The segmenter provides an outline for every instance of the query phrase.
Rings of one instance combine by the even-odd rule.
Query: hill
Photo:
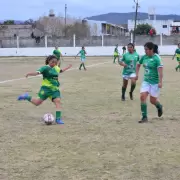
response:
[[[117,24],[127,24],[128,20],[130,19],[134,19],[134,17],[135,13],[133,12],[129,12],[131,13],[110,13],[98,15],[97,16],[87,17],[87,19],[92,20],[102,21],[106,21],[110,23]],[[180,15],[172,15],[174,14],[166,15],[159,15],[157,14],[156,16],[157,20],[170,20],[168,19],[179,20],[180,22]],[[146,13],[140,13],[142,12],[138,13],[138,19],[143,20],[148,18],[148,14]]]

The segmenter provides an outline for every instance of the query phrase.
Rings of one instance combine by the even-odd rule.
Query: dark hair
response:
[[[46,58],[45,63],[47,66],[52,59],[57,59],[57,57],[53,55],[50,55]]]
[[[180,44],[180,43],[178,43],[178,47]]]
[[[157,54],[159,53],[158,50],[158,45],[154,44],[154,47],[153,52]]]
[[[146,47],[150,50],[154,50],[154,44],[152,42],[148,42],[143,46]]]
[[[132,46],[134,49],[134,44],[133,43],[129,43],[128,46]]]

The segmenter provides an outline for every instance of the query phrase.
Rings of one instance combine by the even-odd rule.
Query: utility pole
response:
[[[133,43],[135,46],[135,41],[136,35],[135,31],[137,27],[137,18],[138,14],[139,2],[138,0],[134,0],[134,1],[136,5],[135,10],[136,8],[135,13],[135,22],[134,26],[133,39]]]
[[[66,35],[66,31],[67,19],[67,4],[65,4],[65,23],[64,21],[65,25],[65,37]]]

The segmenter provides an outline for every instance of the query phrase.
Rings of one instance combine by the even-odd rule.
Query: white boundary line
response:
[[[40,75],[31,77],[27,78],[25,77],[21,78],[13,79],[8,80],[0,81],[0,84],[4,84],[10,82],[18,81],[26,79],[30,79],[40,77],[42,76]],[[107,62],[98,63],[87,66],[85,66],[90,68],[96,66],[103,65],[108,63],[112,63],[109,61],[105,61]],[[66,71],[68,71],[77,70],[79,67],[75,68],[72,68]]]

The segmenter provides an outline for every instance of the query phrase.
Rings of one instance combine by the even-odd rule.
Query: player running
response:
[[[82,67],[83,65],[84,70],[87,70],[85,66],[86,56],[87,53],[86,53],[84,45],[82,48],[75,57],[76,58],[80,53],[80,57],[81,63],[79,69],[80,71]]]
[[[144,73],[144,79],[141,86],[140,94],[141,106],[142,118],[139,122],[139,123],[143,123],[148,121],[147,112],[147,98],[149,94],[150,96],[150,101],[157,109],[158,113],[158,117],[161,117],[163,113],[163,107],[159,101],[158,99],[160,90],[161,87],[162,89],[163,70],[163,65],[161,59],[159,55],[154,53],[154,44],[151,42],[149,42],[144,45],[146,55],[145,55],[142,57],[137,65],[136,72],[136,79],[138,79],[138,78],[140,67],[142,64],[145,70]]]
[[[64,124],[63,120],[62,122],[61,111],[61,105],[60,100],[61,96],[59,88],[60,84],[58,80],[59,73],[61,73],[67,70],[73,66],[71,65],[61,70],[60,69],[57,65],[58,61],[56,57],[57,56],[51,55],[49,56],[48,56],[45,62],[46,65],[39,68],[36,72],[32,72],[27,74],[26,77],[32,76],[36,76],[40,74],[43,76],[42,85],[38,94],[39,97],[37,98],[33,98],[27,93],[25,93],[19,96],[18,99],[19,101],[26,100],[37,106],[41,104],[48,98],[50,98],[55,105],[56,107],[56,123],[59,124]]]
[[[180,71],[180,42],[178,45],[178,48],[177,48],[173,57],[172,59],[173,61],[175,57],[175,55],[178,63],[178,65],[175,69],[177,72],[178,68]]]
[[[125,94],[127,87],[129,78],[130,80],[131,78],[131,88],[129,93],[131,101],[132,99],[133,101],[133,93],[135,89],[136,85],[136,65],[139,60],[139,55],[134,50],[134,45],[131,43],[129,43],[128,46],[128,52],[123,55],[121,60],[119,60],[119,64],[124,67],[122,75],[123,75],[123,82],[122,91],[122,95],[121,97],[122,101],[125,101]]]
[[[117,44],[114,50],[114,60],[113,62],[114,64],[117,58],[119,61],[119,53],[118,46]]]
[[[60,68],[61,62],[61,58],[63,57],[61,52],[57,46],[56,46],[53,52],[53,55],[56,56],[56,57],[58,61],[58,65]]]

